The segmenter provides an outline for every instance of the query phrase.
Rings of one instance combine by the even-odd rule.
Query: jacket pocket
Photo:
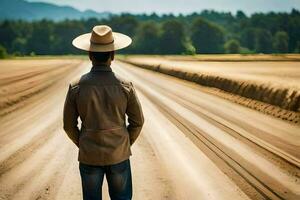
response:
[[[129,138],[129,135],[127,130],[126,127],[115,127],[115,128],[99,130],[95,129],[84,129],[80,138],[80,145],[87,146],[89,146],[89,148],[94,148],[92,147],[104,149],[103,148],[109,149],[113,149],[112,150],[117,148],[123,144],[126,143]]]

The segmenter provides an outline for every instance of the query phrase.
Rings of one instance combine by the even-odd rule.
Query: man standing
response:
[[[114,59],[115,51],[126,47],[130,45],[132,40],[124,34],[113,32],[111,28],[105,25],[100,25],[93,28],[92,33],[83,34],[74,39],[72,43],[75,47],[89,52],[89,57],[92,62],[92,67],[89,73],[85,74],[77,81],[71,83],[65,100],[63,120],[64,124],[64,129],[69,137],[79,149],[78,160],[82,184],[83,200],[98,200],[102,199],[102,185],[105,174],[108,185],[110,198],[113,200],[130,200],[132,197],[132,184],[130,160],[131,150],[130,148],[140,134],[144,120],[141,106],[132,83],[122,80],[115,75],[110,67],[111,63]],[[81,120],[81,129],[78,128],[78,116]],[[128,126],[126,123],[126,114],[128,118]]]

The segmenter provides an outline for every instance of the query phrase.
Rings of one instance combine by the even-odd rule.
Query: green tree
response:
[[[289,38],[287,33],[283,31],[278,31],[275,35],[273,41],[273,46],[275,51],[276,49],[276,52],[281,53],[287,53],[288,51]]]
[[[53,25],[53,29],[49,28],[49,31],[52,31],[52,33],[50,32],[49,38],[45,38],[45,39],[52,40],[52,52],[56,54],[69,54],[71,53],[76,54],[81,52],[79,51],[72,46],[72,40],[79,35],[85,32],[85,31],[84,27],[82,23],[78,23],[78,21],[70,20],[64,20],[66,21],[58,22],[54,27]]]
[[[132,37],[136,34],[137,26],[138,28],[138,23],[137,19],[129,14],[122,14],[119,16],[114,16],[110,19],[109,19],[107,24],[111,26],[111,27],[114,31],[121,32]]]
[[[226,53],[235,54],[240,53],[241,49],[241,47],[239,41],[236,40],[236,39],[233,39],[229,40],[225,43],[224,48]]]
[[[297,45],[298,42],[300,42],[300,12],[294,9],[293,9],[288,20],[285,21],[285,23],[287,26],[286,30],[284,30],[288,33],[289,39],[289,51],[292,52],[298,48]]]
[[[127,14],[113,15],[104,19],[98,19],[96,18],[77,20],[51,21],[47,20],[36,21],[6,20],[0,21],[0,42],[9,54],[17,53],[22,54],[30,54],[30,52],[36,52],[36,54],[59,54],[82,53],[71,46],[72,39],[78,35],[86,32],[90,32],[92,27],[98,24],[107,24],[111,26],[114,31],[121,32],[133,37],[133,44],[119,53],[148,53],[152,54],[157,53],[186,53],[193,54],[197,47],[197,53],[220,53],[224,52],[224,38],[236,38],[241,44],[241,53],[256,53],[295,52],[300,51],[300,12],[294,8],[290,13],[283,12],[277,13],[273,12],[265,13],[258,13],[247,16],[242,11],[238,11],[234,16],[229,12],[220,12],[205,10],[200,13],[194,13],[187,15],[181,15],[175,16],[171,14],[160,15],[152,14]],[[288,36],[288,50],[286,50],[286,42]],[[278,32],[285,32],[286,34],[278,34]],[[185,39],[181,42],[182,34]]]
[[[16,31],[17,29],[18,31],[18,27],[14,21],[9,21],[5,20],[0,26],[0,42],[3,46],[9,52],[11,52],[11,45],[13,41],[18,35]]]
[[[7,57],[7,52],[5,48],[1,45],[0,46],[0,59],[3,59]]]
[[[114,31],[123,33],[131,37],[133,37],[136,35],[137,29],[139,25],[139,21],[135,17],[130,14],[128,14],[124,13],[126,14],[122,14],[119,16],[113,16],[112,18],[105,20],[104,24],[108,24]],[[133,49],[133,46],[128,46],[130,47],[121,50],[120,52],[123,53],[132,53]]]
[[[246,14],[242,11],[240,10],[238,10],[236,14],[236,18],[239,20],[243,20],[247,18]]]
[[[34,52],[38,55],[46,55],[55,53],[51,50],[53,50],[54,39],[53,30],[53,22],[47,20],[43,20],[38,22],[34,22],[33,26],[33,30],[32,34],[28,40],[28,51],[30,52]]]
[[[295,49],[293,53],[300,53],[300,41],[298,42],[297,43],[295,47]]]
[[[167,20],[169,21],[165,21],[162,25],[162,33],[160,37],[160,46],[159,44],[160,53],[165,54],[181,54],[185,52],[186,48],[185,44],[187,43],[184,29],[183,24],[176,20]]]
[[[201,18],[197,18],[192,24],[191,31],[191,39],[196,49],[197,54],[198,53],[222,53],[223,51],[224,37],[224,33],[222,29],[217,25],[207,21]]]
[[[154,54],[158,53],[159,41],[159,29],[156,23],[151,21],[147,22],[145,22],[141,24],[141,25],[138,29],[137,33],[134,39],[134,44],[135,53],[142,54]]]
[[[256,33],[255,50],[258,53],[271,53],[272,51],[272,37],[271,33],[267,30],[263,29],[258,29]]]
[[[254,50],[255,48],[256,34],[257,30],[254,28],[248,28],[244,29],[241,33],[241,42],[242,46],[247,47],[249,49]]]
[[[21,55],[25,55],[27,52],[27,40],[24,38],[17,37],[17,39],[16,37],[12,43],[12,51],[13,53],[17,53]]]
[[[184,45],[185,45],[185,50],[184,54],[189,55],[195,55],[196,54],[196,50],[191,41],[190,42],[190,38],[187,38],[187,40]]]

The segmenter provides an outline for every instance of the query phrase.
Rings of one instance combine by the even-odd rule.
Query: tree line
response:
[[[191,54],[200,53],[204,54],[217,53],[300,53],[300,12],[294,9],[288,13],[277,13],[273,12],[265,13],[257,13],[247,16],[243,11],[238,11],[234,14],[227,12],[218,12],[211,10],[205,10],[200,13],[194,13],[187,15],[174,15],[140,14],[136,15],[125,13],[118,15],[113,15],[106,19],[100,19],[92,18],[84,20],[67,20],[56,22],[44,19],[44,20],[30,22],[21,20],[5,20],[0,22],[0,56],[5,54],[24,55],[46,55],[79,54],[82,52],[72,47],[71,42],[74,37],[86,32],[90,32],[94,25],[105,24],[111,26],[114,31],[125,33],[133,38],[133,44],[120,52],[130,54]]]

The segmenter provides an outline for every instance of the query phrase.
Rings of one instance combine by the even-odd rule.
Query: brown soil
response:
[[[300,62],[225,62],[200,62],[180,60],[170,57],[157,57],[130,56],[122,60],[134,65],[180,78],[186,80],[194,82],[201,85],[219,89],[219,94],[223,92],[222,96],[233,101],[260,111],[294,123],[299,123],[300,113]]]

